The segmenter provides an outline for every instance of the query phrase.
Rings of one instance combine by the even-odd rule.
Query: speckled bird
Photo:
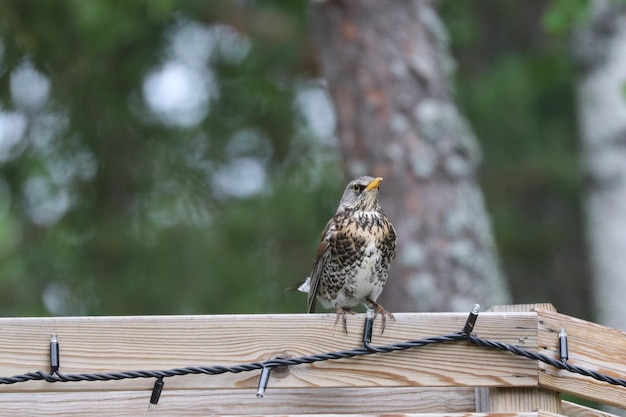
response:
[[[396,244],[396,233],[391,223],[385,215],[378,201],[379,184],[384,179],[362,176],[351,181],[346,187],[335,215],[330,220],[323,231],[311,274],[304,282],[295,287],[300,291],[308,293],[307,306],[308,313],[315,312],[316,299],[326,308],[335,308],[337,313],[336,322],[342,317],[344,330],[347,334],[346,313],[354,314],[351,309],[361,303],[382,316],[382,328],[384,332],[387,317],[394,319],[393,315],[376,302],[387,282],[390,263],[395,256]]]

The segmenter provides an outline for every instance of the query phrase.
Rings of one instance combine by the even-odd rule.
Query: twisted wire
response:
[[[272,359],[265,361],[240,364],[232,366],[206,366],[177,368],[166,370],[116,372],[106,373],[94,373],[64,374],[59,372],[49,373],[41,371],[8,377],[0,377],[0,384],[12,384],[30,381],[43,380],[50,383],[63,382],[92,381],[109,381],[126,379],[149,378],[165,378],[177,376],[196,374],[216,375],[226,373],[237,373],[276,367],[306,364],[330,360],[335,360],[375,354],[382,354],[422,347],[433,344],[456,342],[465,340],[475,345],[487,348],[509,352],[516,355],[543,362],[556,368],[583,375],[614,385],[626,387],[626,379],[617,378],[551,358],[543,354],[523,349],[517,346],[500,342],[487,340],[464,332],[454,333],[380,346],[373,346],[366,343],[364,346],[348,350],[322,353],[312,355],[289,358]]]
[[[569,364],[568,362],[554,359],[546,355],[536,352],[523,349],[517,346],[484,339],[472,335],[468,335],[468,340],[477,345],[493,349],[507,351],[519,356],[541,361],[558,369],[565,370],[569,372],[575,373],[590,377],[594,379],[614,385],[626,387],[626,379],[612,377],[608,375],[578,366]]]

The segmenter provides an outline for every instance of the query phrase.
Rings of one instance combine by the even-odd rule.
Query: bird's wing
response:
[[[397,240],[397,236],[395,230],[395,229],[390,221],[386,218],[389,228],[389,240],[391,243],[391,255],[389,261],[395,259],[396,255]]]
[[[324,268],[330,256],[330,242],[333,236],[336,232],[335,219],[333,218],[328,222],[323,231],[311,274],[310,274],[308,295],[307,302],[307,313],[315,313],[317,291]]]

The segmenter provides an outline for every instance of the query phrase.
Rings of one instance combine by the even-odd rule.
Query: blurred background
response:
[[[309,274],[321,230],[334,211],[346,183],[332,109],[311,39],[307,1],[154,1],[4,0],[0,2],[0,316],[262,313],[304,312],[305,295],[282,291]],[[576,61],[571,47],[574,27],[590,21],[590,1],[448,0],[437,3],[456,65],[453,82],[457,104],[473,128],[483,153],[477,180],[486,198],[502,270],[515,303],[552,302],[560,312],[594,320],[583,205],[585,184],[581,161],[576,104]]]

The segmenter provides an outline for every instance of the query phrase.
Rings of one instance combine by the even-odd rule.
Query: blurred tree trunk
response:
[[[575,33],[573,47],[579,66],[578,97],[578,107],[583,164],[589,179],[585,202],[587,213],[587,231],[593,277],[594,304],[598,322],[626,331],[626,304],[623,299],[626,292],[626,193],[626,7],[622,2],[597,1],[592,3],[592,16],[590,24]]]
[[[449,77],[454,65],[447,45],[447,35],[431,1],[411,0],[384,2],[377,0],[350,1],[314,1],[311,12],[314,39],[322,69],[336,112],[345,174],[349,177],[366,174],[385,177],[381,190],[382,206],[398,231],[398,254],[391,271],[392,275],[381,300],[391,311],[416,311],[468,310],[475,301],[485,305],[508,302],[507,289],[498,264],[489,220],[475,175],[481,156],[477,140],[453,101]]]

